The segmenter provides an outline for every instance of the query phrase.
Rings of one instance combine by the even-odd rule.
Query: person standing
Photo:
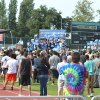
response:
[[[24,46],[23,45],[23,41],[20,37],[19,43],[18,41],[18,45]]]
[[[34,83],[36,80],[38,84],[39,82],[38,71],[38,67],[41,66],[42,57],[40,56],[40,52],[41,51],[37,50],[36,55],[37,57],[34,58]]]
[[[94,96],[94,92],[93,88],[94,82],[94,74],[96,67],[96,66],[93,60],[91,59],[93,59],[91,54],[90,56],[88,55],[86,55],[86,63],[85,61],[84,65],[86,68],[88,73],[86,81],[86,84],[88,92],[88,97]],[[91,94],[89,93],[91,92]],[[91,91],[90,90],[91,88]]]
[[[21,60],[25,58],[24,55],[24,51],[20,51],[22,50],[18,51],[20,52],[19,56],[18,54],[16,58],[18,61],[19,64]],[[18,82],[19,81],[18,72],[17,73],[17,78],[16,82]]]
[[[30,52],[31,50],[31,43],[28,39],[27,44],[27,51]]]
[[[19,42],[17,44],[17,49],[23,50],[24,43],[22,39],[20,38]]]
[[[24,51],[20,51],[20,53],[16,58],[18,61],[19,63],[22,59],[26,58],[24,56]]]
[[[39,39],[37,35],[34,39],[34,50],[38,50],[39,43]]]
[[[53,54],[49,59],[50,68],[52,76],[52,85],[54,85],[55,79],[56,78],[57,80],[58,76],[57,65],[60,61],[60,59],[57,52],[55,51],[53,51]]]
[[[18,74],[20,81],[19,80],[20,85],[20,89],[19,96],[22,95],[22,86],[28,86],[29,90],[29,96],[31,96],[31,84],[32,70],[32,63],[28,56],[28,54],[26,51],[24,54],[25,58],[21,60],[19,65]]]
[[[60,51],[60,61],[62,61],[62,59],[61,59],[63,55],[68,56],[66,55],[66,48],[62,47]],[[67,58],[69,58],[67,57]],[[67,59],[67,60],[69,60]]]
[[[6,64],[9,59],[10,59],[9,55],[9,51],[8,50],[4,52],[4,55],[1,60],[1,65],[4,77],[4,82],[5,80],[5,76],[7,72],[8,68],[6,68]]]
[[[65,78],[64,80],[64,75],[62,73],[61,75],[59,74],[58,81],[58,96],[62,95],[63,93],[64,82]],[[58,74],[60,69],[60,68],[67,64],[67,58],[64,54],[64,56],[62,56],[62,62],[58,63],[57,68],[58,72]]]
[[[6,68],[8,68],[8,69],[5,80],[3,90],[7,89],[6,88],[6,84],[7,86],[8,81],[11,81],[11,90],[13,90],[13,86],[15,81],[16,81],[16,77],[18,65],[18,61],[16,59],[16,54],[11,54],[11,56],[10,60],[7,61]]]
[[[39,66],[38,70],[39,68],[39,74],[40,88],[40,96],[46,96],[47,94],[47,85],[49,72],[50,65],[49,64],[47,61],[47,60],[44,56],[41,61],[41,66]],[[42,53],[41,56],[43,55]]]
[[[64,91],[65,96],[76,95],[83,95],[85,88],[85,83],[86,69],[85,67],[79,64],[80,58],[80,54],[78,52],[74,52],[72,55],[72,63],[67,64],[60,68],[59,73],[59,74],[63,74],[65,78]],[[76,97],[76,99],[75,100],[77,99],[77,100],[80,100],[78,99]]]
[[[96,66],[96,68],[94,78],[94,87],[100,87],[100,54],[98,52],[95,56],[95,59],[93,61],[95,62]]]
[[[86,61],[85,55],[85,51],[82,51],[80,57],[80,61],[84,66],[84,64]]]
[[[70,63],[72,62],[72,54],[71,56],[72,52],[70,51],[67,57],[67,62]]]

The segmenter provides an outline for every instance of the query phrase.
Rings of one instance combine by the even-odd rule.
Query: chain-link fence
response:
[[[5,46],[12,44],[13,45],[17,44],[20,39],[22,39],[24,44],[24,46],[25,48],[28,40],[30,41],[32,38],[24,37],[12,37],[14,38],[8,37],[4,37],[3,41],[0,43],[3,44]]]

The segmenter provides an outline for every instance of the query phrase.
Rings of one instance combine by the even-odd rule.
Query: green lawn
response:
[[[48,95],[55,95],[53,96],[57,95],[57,83],[54,84],[56,85],[51,85],[51,82],[49,80],[48,85]],[[32,91],[38,91],[39,93],[39,83],[33,83],[32,86]],[[100,88],[96,88],[94,89],[95,95],[100,95]],[[87,92],[86,89],[84,95],[86,96],[86,100],[91,100],[91,98],[87,97]]]
[[[57,94],[57,83],[56,81],[54,85],[51,85],[51,81],[49,81],[48,84],[48,95],[51,95],[56,96]],[[38,84],[40,83],[33,83],[32,86],[32,91],[36,91],[39,92],[40,85]],[[100,95],[100,88],[96,88],[94,89],[95,95]],[[91,100],[91,98],[87,97],[87,91],[85,90],[84,96],[85,95],[87,99],[85,100]],[[0,78],[0,82],[3,82],[2,78]],[[18,86],[20,85],[16,82],[15,85]],[[26,86],[25,88],[27,88]]]
[[[48,94],[51,95],[55,95],[53,96],[57,95],[57,83],[54,84],[56,85],[51,85],[51,82],[49,80],[48,85]],[[39,91],[39,83],[33,83],[32,86],[32,90],[35,91]],[[100,95],[100,88],[94,88],[95,95]],[[86,96],[86,100],[91,100],[91,98],[87,97],[87,92],[86,89],[84,95]]]

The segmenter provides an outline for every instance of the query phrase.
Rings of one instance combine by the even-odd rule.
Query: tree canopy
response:
[[[94,17],[93,14],[94,12],[91,6],[92,4],[92,2],[88,0],[79,0],[77,3],[75,10],[73,11],[74,15],[72,17],[73,21],[84,22],[88,22],[93,21]]]
[[[17,10],[18,10],[17,0],[10,0],[9,7],[10,8],[6,9],[5,0],[1,0],[0,3],[0,28],[9,29],[10,29],[13,34],[13,36],[24,37],[33,37],[34,34],[38,34],[39,33],[39,29],[52,29],[50,28],[57,29],[65,29],[69,31],[70,33],[70,27],[71,21],[85,22],[89,22],[93,21],[94,17],[94,12],[92,8],[92,2],[88,0],[80,0],[78,1],[74,11],[73,10],[73,14],[72,18],[70,18],[66,16],[66,18],[62,18],[61,13],[62,12],[58,12],[55,8],[47,8],[47,6],[45,5],[41,5],[39,8],[35,9],[34,6],[35,5],[34,0],[23,0],[20,5],[20,10],[18,14]],[[100,21],[100,11],[98,8],[97,14],[98,12],[99,20],[97,21]],[[67,15],[67,12],[66,13]]]
[[[16,21],[17,8],[17,0],[10,0],[9,6],[8,19],[8,28],[12,31],[14,35],[18,35],[16,33],[17,29],[16,31],[17,27],[17,21],[16,23],[17,19]]]
[[[7,20],[6,9],[5,0],[1,0],[0,5],[0,28],[7,28]]]

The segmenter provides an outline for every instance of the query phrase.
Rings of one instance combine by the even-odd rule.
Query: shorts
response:
[[[58,79],[58,77],[59,75],[57,70],[55,70],[51,69],[51,74],[52,78],[54,78]]]
[[[64,80],[59,80],[58,78],[58,90],[63,90],[64,84]]]
[[[16,81],[16,73],[10,74],[7,73],[6,76],[6,80],[9,81]]]
[[[86,78],[85,82],[87,89],[89,86],[89,80],[90,79]]]
[[[87,88],[92,87],[93,89],[94,83],[94,75],[89,75],[87,79],[86,77],[86,86]]]
[[[23,86],[26,86],[31,85],[31,80],[30,76],[25,75],[21,75],[20,79],[19,80],[19,84]]]

